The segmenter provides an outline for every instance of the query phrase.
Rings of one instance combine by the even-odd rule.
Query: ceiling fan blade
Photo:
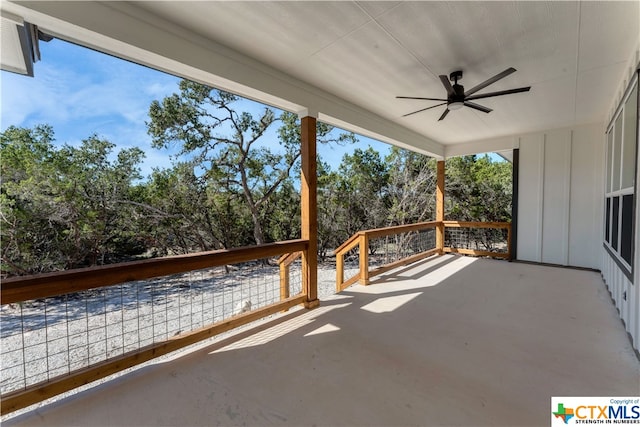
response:
[[[422,100],[441,101],[447,101],[447,99],[438,98],[434,98],[416,97],[398,96],[395,97],[398,99],[407,99]]]
[[[439,75],[439,77],[446,90],[448,95],[451,96],[455,94],[455,92],[450,82],[448,77],[445,75]]]
[[[466,97],[465,96],[465,101],[492,97],[511,94],[530,91],[531,87],[525,87],[494,92]]]
[[[401,117],[405,117],[414,114],[424,111],[441,106],[447,104],[446,102],[443,103],[415,111],[404,115]]]
[[[443,120],[446,117],[450,110],[447,108],[443,113],[438,120],[439,121]]]
[[[516,68],[510,67],[502,72],[477,85],[465,93],[465,96],[471,95],[476,92],[488,86],[509,75],[516,71]]]
[[[487,113],[489,113],[494,110],[487,107],[471,102],[469,102],[465,101],[464,104],[465,106],[481,111]]]

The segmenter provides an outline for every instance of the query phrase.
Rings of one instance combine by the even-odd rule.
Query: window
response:
[[[606,137],[606,160],[604,246],[632,282],[634,242],[634,224],[635,196],[638,126],[638,79],[636,78],[608,129]]]

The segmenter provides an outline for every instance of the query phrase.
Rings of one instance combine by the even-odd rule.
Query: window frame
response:
[[[606,130],[605,135],[604,201],[603,232],[602,236],[603,246],[624,274],[633,283],[634,267],[635,243],[636,219],[637,199],[638,150],[640,135],[640,70],[637,70],[630,82]],[[625,139],[627,114],[625,114],[626,105],[634,92],[636,97],[636,112],[633,116],[636,122],[635,139],[631,144],[635,144],[635,155],[633,171],[633,185],[623,188],[624,166],[624,154],[627,150],[627,143]],[[632,206],[631,211],[631,252],[629,262],[622,256],[622,248],[623,212],[627,206],[623,206],[623,202],[630,194]],[[619,150],[616,150],[616,138],[621,138]],[[615,176],[616,159],[619,164],[618,177]],[[614,237],[614,224],[617,224],[617,232]],[[617,182],[619,188],[615,187]],[[615,205],[618,200],[617,209]],[[614,219],[615,210],[617,214]]]

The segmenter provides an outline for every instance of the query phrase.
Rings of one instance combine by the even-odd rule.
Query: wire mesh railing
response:
[[[436,253],[436,230],[437,222],[427,222],[423,223],[391,227],[362,231],[354,235],[336,250],[336,290],[339,292],[357,281],[366,285],[371,277],[382,273],[403,264],[407,264]],[[357,261],[359,270],[357,275],[345,279],[344,275],[345,267]]]
[[[369,264],[370,268],[378,267],[393,263],[435,248],[435,229],[431,228],[427,229],[411,231],[377,237],[369,238]]]
[[[452,221],[444,221],[444,252],[457,253],[468,255],[483,256],[499,258],[510,258],[510,248],[511,230],[510,223],[502,222],[474,222]]]
[[[415,224],[360,231],[352,236],[335,251],[336,259],[336,291],[339,292],[357,282],[364,285],[368,285],[370,277],[383,273],[400,265],[405,265],[437,253],[458,253],[467,255],[496,257],[509,259],[511,255],[511,224],[504,222],[472,222],[450,221],[435,221]],[[354,264],[359,266],[358,273],[348,278],[344,277],[345,267]]]
[[[59,296],[4,305],[0,309],[0,361],[0,393],[5,394],[91,366],[117,356],[168,340],[175,336],[197,330],[207,325],[217,323],[236,315],[261,308],[280,301],[279,268],[261,261],[207,269],[142,281],[131,282]],[[301,294],[300,267],[291,269],[289,276],[289,297]]]
[[[258,247],[240,255],[231,250],[204,261],[209,267],[139,280],[131,280],[111,285],[79,290],[71,272],[63,272],[64,280],[56,286],[57,292],[44,285],[41,290],[26,278],[20,287],[20,277],[10,282],[6,290],[4,282],[0,310],[0,391],[2,395],[2,412],[6,413],[51,396],[45,390],[56,389],[54,395],[193,343],[240,325],[284,310],[305,301],[300,262],[287,265],[287,290],[283,290],[281,267],[272,256],[284,251],[305,249],[307,241],[294,241],[281,248],[274,244],[265,249]],[[105,282],[110,282],[109,272],[118,266],[112,268],[96,269],[96,275],[103,273]],[[74,291],[66,293],[64,283],[68,283]],[[140,273],[144,277],[152,273]],[[270,254],[261,258],[250,258]]]

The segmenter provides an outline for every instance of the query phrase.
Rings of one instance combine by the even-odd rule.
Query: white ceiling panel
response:
[[[161,1],[159,2],[139,2],[138,6],[169,21],[175,22],[181,26],[259,60],[267,64],[281,68],[286,68],[310,56],[366,23],[370,18],[357,4],[350,2],[272,2],[268,1],[254,2],[203,2]]]
[[[617,81],[625,72],[626,62],[614,63],[616,64],[601,67],[581,72],[578,77],[575,106],[576,112],[576,122],[592,122],[599,119],[602,119],[601,114],[602,109],[601,100],[612,97],[610,86],[602,83],[609,81]]]
[[[640,33],[640,1],[632,1],[628,2],[580,2],[580,22],[581,30],[580,35],[579,64],[580,71],[597,68],[620,62],[626,63],[637,44]]]

